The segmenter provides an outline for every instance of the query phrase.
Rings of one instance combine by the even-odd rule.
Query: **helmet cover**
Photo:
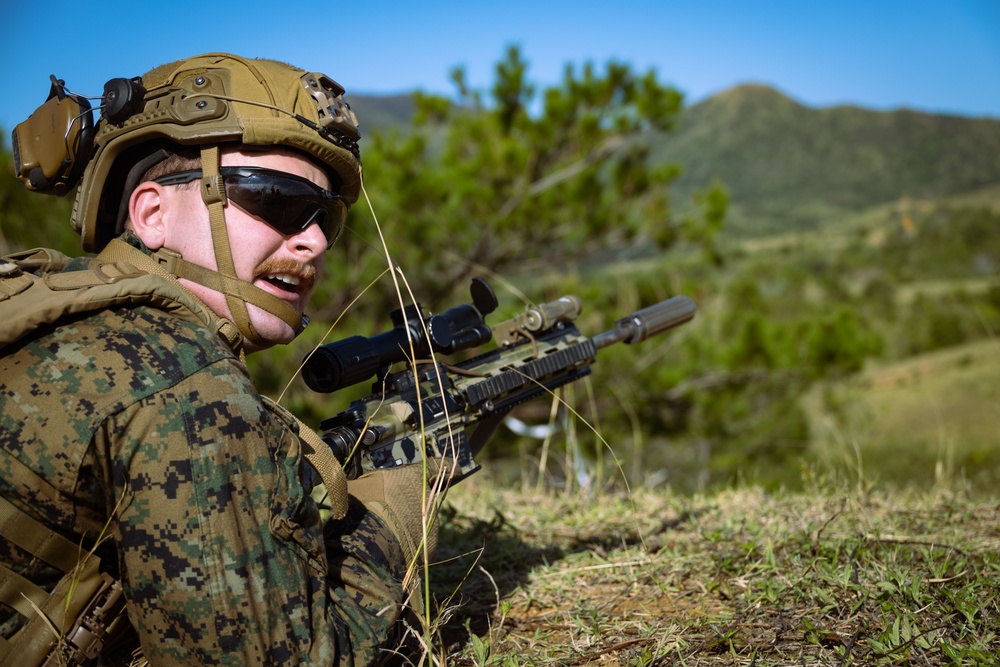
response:
[[[94,139],[94,154],[83,173],[70,220],[82,237],[84,250],[96,253],[122,230],[129,195],[144,171],[167,155],[163,146],[177,145],[194,147],[210,145],[252,147],[284,146],[305,153],[326,167],[342,184],[340,193],[352,203],[357,200],[361,187],[360,134],[355,116],[343,99],[344,89],[329,77],[271,60],[250,59],[215,52],[156,67],[141,78],[145,93],[136,113],[116,123],[100,118]]]

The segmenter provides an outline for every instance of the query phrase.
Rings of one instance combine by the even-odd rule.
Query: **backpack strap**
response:
[[[341,463],[335,458],[330,447],[318,434],[296,417],[299,427],[299,435],[307,446],[304,450],[304,455],[320,476],[327,491],[331,514],[336,519],[342,519],[346,514],[348,506],[348,488],[346,476]]]

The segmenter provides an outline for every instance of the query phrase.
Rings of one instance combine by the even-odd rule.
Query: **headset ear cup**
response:
[[[39,193],[63,196],[76,186],[92,154],[95,134],[92,109],[85,97],[66,92],[62,81],[51,76],[52,86],[48,99],[26,120],[16,126],[12,134],[15,173],[28,189]]]
[[[65,179],[65,188],[67,192],[76,186],[92,156],[96,131],[93,115],[88,103],[86,112],[82,113],[79,118],[79,130],[74,139],[76,143],[74,153],[74,159],[67,169]],[[67,137],[68,142],[71,137]]]

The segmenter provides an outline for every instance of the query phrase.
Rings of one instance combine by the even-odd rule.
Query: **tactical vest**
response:
[[[0,496],[0,536],[65,574],[50,594],[0,562],[0,600],[26,618],[26,624],[9,639],[0,638],[0,665],[15,664],[26,667],[91,666],[129,628],[125,612],[127,603],[120,583],[100,570],[99,558],[29,516]],[[116,238],[86,269],[64,271],[70,258],[53,250],[38,249],[0,258],[0,351],[44,325],[56,324],[65,317],[120,306],[148,304],[215,330],[235,350],[242,349],[242,336],[233,323],[216,315],[146,254]],[[268,409],[298,423],[306,457],[319,474],[327,490],[333,515],[341,519],[347,509],[347,485],[343,469],[317,434],[280,407],[265,399]]]

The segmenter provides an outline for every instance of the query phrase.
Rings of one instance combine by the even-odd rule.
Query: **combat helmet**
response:
[[[225,191],[219,178],[219,146],[265,147],[284,146],[305,153],[324,165],[340,184],[339,194],[351,204],[357,200],[361,186],[360,134],[355,116],[343,98],[344,89],[329,77],[272,60],[250,59],[223,53],[210,53],[162,65],[134,79],[113,79],[105,85],[101,118],[95,125],[89,118],[90,106],[85,99],[66,90],[62,82],[53,77],[50,98],[33,116],[15,129],[13,141],[17,174],[29,189],[62,195],[79,182],[71,217],[72,226],[81,234],[84,251],[97,252],[124,230],[130,194],[150,167],[166,158],[176,146],[200,151],[203,171],[202,194],[212,220],[212,235],[219,272],[212,272],[176,257],[156,257],[172,273],[224,293],[238,327],[249,340],[260,342],[246,311],[247,301],[279,316],[297,332],[304,326],[303,318],[284,302],[236,277],[224,222]],[[66,125],[65,136],[46,137],[38,128],[51,126],[53,116]]]

